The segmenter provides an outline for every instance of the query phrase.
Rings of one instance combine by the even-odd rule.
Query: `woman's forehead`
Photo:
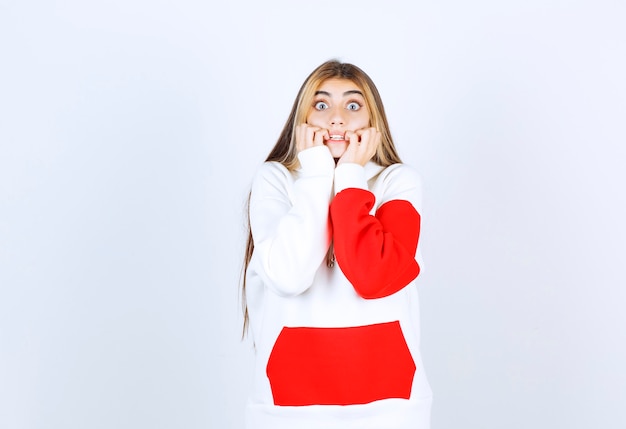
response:
[[[321,82],[318,87],[316,92],[325,92],[330,93],[334,95],[340,95],[347,92],[349,93],[353,93],[357,92],[362,94],[362,89],[356,83],[351,80],[343,78],[330,78]]]

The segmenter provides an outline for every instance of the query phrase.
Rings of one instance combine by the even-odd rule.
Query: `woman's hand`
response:
[[[322,128],[309,125],[309,124],[304,123],[297,126],[295,131],[296,133],[296,147],[298,152],[317,146],[324,146],[324,140],[329,138],[329,134],[328,130]]]
[[[380,132],[375,128],[371,127],[371,128],[360,129],[353,132],[350,131],[346,132],[346,139],[349,139],[349,144],[346,150],[339,160],[337,164],[348,163],[356,163],[364,166],[375,154],[382,137]]]

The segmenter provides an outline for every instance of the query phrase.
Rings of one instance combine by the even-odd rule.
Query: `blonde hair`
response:
[[[381,143],[378,147],[372,161],[384,167],[401,162],[392,139],[381,97],[374,83],[366,73],[355,65],[334,60],[330,60],[317,67],[306,79],[299,90],[287,120],[277,141],[265,161],[273,161],[278,162],[285,166],[288,170],[293,171],[299,167],[295,137],[295,129],[297,125],[305,123],[316,92],[323,82],[329,79],[346,79],[354,83],[362,92],[370,114],[370,126],[381,132]],[[246,205],[248,236],[245,250],[241,284],[242,304],[244,316],[243,334],[247,331],[249,321],[246,300],[246,274],[254,249],[254,242],[250,228],[249,213],[249,206]]]

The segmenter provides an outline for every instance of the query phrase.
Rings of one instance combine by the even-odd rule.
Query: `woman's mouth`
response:
[[[331,134],[328,139],[327,142],[345,142],[345,139],[344,135],[338,134]]]

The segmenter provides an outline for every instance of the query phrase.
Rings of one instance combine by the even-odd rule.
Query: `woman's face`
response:
[[[370,115],[362,92],[359,87],[350,80],[337,78],[332,78],[323,82],[317,90],[307,116],[307,124],[328,130],[330,138],[324,142],[334,158],[340,158],[348,147],[348,143],[345,138],[345,132],[368,128],[370,123]]]

